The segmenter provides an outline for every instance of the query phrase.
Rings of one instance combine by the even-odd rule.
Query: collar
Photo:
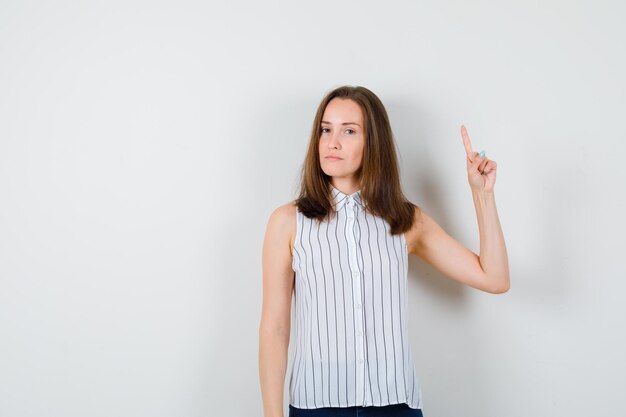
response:
[[[364,208],[363,200],[362,199],[360,190],[350,195],[344,193],[330,184],[331,192],[334,201],[333,203],[333,207],[335,211],[340,211],[349,201],[353,201],[356,207],[360,209]]]

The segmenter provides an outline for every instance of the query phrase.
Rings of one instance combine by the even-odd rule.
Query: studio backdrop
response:
[[[478,226],[467,177],[460,125],[466,125],[474,148],[497,162],[496,202],[509,254],[511,288],[506,294],[489,294],[454,282],[415,257],[410,256],[408,326],[426,417],[625,416],[626,406],[621,398],[626,385],[625,294],[626,131],[623,122],[626,111],[625,3],[617,1],[314,1],[30,1],[2,0],[0,11],[0,417],[141,417],[263,416],[258,367],[258,336],[262,297],[261,248],[269,214],[295,197],[316,107],[325,93],[340,85],[363,85],[378,95],[386,106],[394,132],[405,194],[469,249],[479,252]]]

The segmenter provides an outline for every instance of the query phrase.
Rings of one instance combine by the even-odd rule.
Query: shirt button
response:
[[[360,302],[356,304],[357,309],[358,308],[361,308],[362,306],[362,305]]]
[[[359,357],[358,362],[358,363],[362,364],[364,362],[362,358],[361,360]]]
[[[358,271],[354,271],[353,274],[354,277],[358,277],[359,276],[359,272]]]
[[[364,334],[360,331],[358,331],[357,334],[358,336],[362,336]]]

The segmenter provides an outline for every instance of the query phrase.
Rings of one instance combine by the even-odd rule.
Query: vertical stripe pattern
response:
[[[366,211],[359,191],[348,196],[331,185],[336,216],[320,223],[297,212],[297,229],[293,252],[293,257],[296,333],[293,344],[295,353],[289,383],[290,404],[295,407],[309,409],[326,407],[375,406],[406,403],[412,408],[422,408],[421,391],[410,348],[407,332],[407,289],[408,255],[404,234],[391,235],[389,225],[385,220]]]

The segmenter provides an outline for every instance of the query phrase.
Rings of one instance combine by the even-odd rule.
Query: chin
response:
[[[335,177],[339,178],[344,177],[348,177],[352,174],[349,172],[339,172],[327,171],[323,171],[330,177]]]
[[[323,166],[322,165],[322,170],[326,175],[333,176],[340,176],[344,174],[344,173],[339,170],[335,169],[328,169]]]

